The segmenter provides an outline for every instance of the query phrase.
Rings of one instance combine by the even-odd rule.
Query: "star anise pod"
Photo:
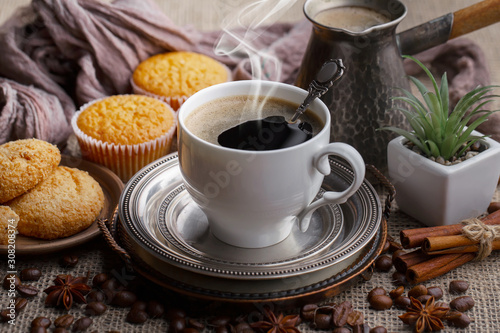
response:
[[[411,304],[407,308],[407,312],[399,317],[405,324],[415,325],[415,332],[420,333],[427,331],[437,331],[442,330],[444,326],[441,319],[446,315],[449,310],[449,307],[440,306],[441,304],[436,305],[434,297],[429,298],[424,307],[420,301],[410,296]]]
[[[266,308],[265,310],[265,314],[268,320],[266,321],[261,321],[250,324],[252,328],[259,329],[267,332],[268,333],[300,333],[296,326],[300,323],[300,315],[292,315],[284,316],[281,312],[277,318],[273,312]]]
[[[64,306],[68,310],[71,308],[74,300],[80,303],[86,303],[85,296],[92,288],[86,284],[88,279],[87,277],[74,277],[70,275],[60,274],[54,280],[54,285],[44,290],[44,292],[48,294],[45,301],[45,306]]]

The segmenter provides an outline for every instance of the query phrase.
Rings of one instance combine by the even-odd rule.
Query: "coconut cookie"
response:
[[[59,149],[55,146],[45,141],[34,139],[26,139],[8,142],[0,146],[0,203],[4,203],[26,192],[34,187],[43,180],[48,178],[59,164],[61,159],[61,155]]]
[[[104,205],[104,194],[98,182],[86,172],[78,169],[59,166],[50,177],[25,194],[7,203],[19,216],[18,230],[20,234],[43,239],[55,239],[70,236],[79,232],[90,226],[98,216]]]
[[[0,245],[4,245],[8,244],[9,240],[9,234],[13,235],[16,233],[19,217],[12,209],[7,206],[0,206]]]

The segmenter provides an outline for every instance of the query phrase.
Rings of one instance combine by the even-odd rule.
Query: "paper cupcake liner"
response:
[[[170,153],[173,140],[177,125],[177,121],[173,110],[169,107],[170,112],[174,113],[174,124],[165,134],[153,140],[139,144],[129,145],[125,145],[105,142],[96,139],[86,134],[78,128],[77,123],[78,117],[88,106],[102,99],[98,99],[82,106],[75,114],[72,119],[71,124],[78,141],[81,150],[82,158],[102,165],[108,168],[116,174],[123,182],[127,182],[131,177],[146,165]]]
[[[145,95],[151,97],[156,98],[170,105],[174,111],[177,117],[178,110],[181,106],[190,96],[182,95],[172,96],[168,96],[158,95],[139,87],[134,81],[132,77],[130,80],[134,95],[135,94]],[[232,81],[232,74],[230,69],[222,63],[227,72],[227,82]]]

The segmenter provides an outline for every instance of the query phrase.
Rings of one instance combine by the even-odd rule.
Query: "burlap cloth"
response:
[[[427,286],[440,286],[445,291],[443,301],[450,301],[453,297],[446,291],[449,281],[456,279],[469,280],[470,288],[467,294],[473,297],[476,303],[473,309],[469,310],[468,315],[475,321],[466,329],[454,329],[447,326],[443,332],[500,332],[500,254],[494,253],[482,262],[471,262],[441,277],[425,282]],[[73,269],[62,268],[58,263],[62,253],[50,255],[17,258],[17,271],[30,267],[39,267],[42,271],[42,279],[31,284],[42,290],[50,285],[53,278],[59,273],[70,273],[76,276],[86,275],[89,271],[91,276],[103,271],[121,274],[124,266],[119,257],[109,249],[102,238],[98,236],[96,240],[79,247],[68,250],[63,254],[76,254],[79,258],[79,264]],[[397,317],[403,311],[395,309],[384,311],[371,310],[365,296],[374,287],[383,287],[388,290],[394,289],[391,280],[391,273],[375,272],[370,281],[361,283],[324,302],[341,302],[349,299],[353,304],[354,308],[364,313],[365,321],[372,327],[379,325],[385,326],[389,332],[410,332],[409,327],[403,324]],[[219,28],[218,23],[231,9],[241,5],[243,1],[228,0],[208,1],[188,0],[180,1],[158,1],[160,7],[179,24],[193,24],[197,29],[214,30]],[[166,332],[169,327],[164,319],[149,319],[146,323],[139,325],[128,324],[125,319],[128,310],[110,306],[105,314],[94,318],[94,324],[88,331],[106,332],[110,331],[127,332]],[[408,5],[410,13],[401,26],[402,29],[454,10],[470,5],[473,1],[403,1]],[[18,316],[14,327],[4,323],[0,324],[0,332],[28,332],[32,319],[38,316],[47,316],[53,319],[67,312],[44,307],[44,293],[40,294],[28,302],[27,306]],[[496,26],[468,35],[484,48],[490,69],[492,83],[500,82],[499,44],[495,39]],[[388,225],[388,234],[397,239],[400,229],[420,227],[419,223],[398,210],[394,203]],[[4,20],[19,6],[27,3],[27,1],[11,0],[3,0],[0,9],[0,20]],[[284,20],[296,21],[302,18],[301,4],[296,4],[289,10],[290,14],[285,16]],[[0,310],[7,305],[8,295],[3,289],[0,295]],[[78,317],[83,316],[83,309],[79,305],[68,312]],[[386,194],[382,187],[376,185],[381,201],[385,200]],[[6,269],[5,258],[1,258],[0,270],[2,277]],[[300,325],[301,332],[315,332],[306,325]],[[500,200],[500,188],[492,200]]]

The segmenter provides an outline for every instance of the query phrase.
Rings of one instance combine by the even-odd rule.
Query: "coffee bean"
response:
[[[34,319],[33,319],[31,323],[31,327],[37,327],[35,326],[41,327],[48,328],[51,324],[52,323],[50,319],[46,317],[38,317]]]
[[[187,321],[187,325],[191,328],[195,328],[201,331],[202,330],[205,328],[205,325],[198,321],[192,318],[189,318]]]
[[[401,250],[402,249],[402,245],[399,243],[394,241],[390,241],[390,245],[389,250],[390,252],[394,252],[398,250]]]
[[[74,321],[74,316],[69,314],[65,314],[55,319],[54,324],[55,327],[66,328],[68,328]]]
[[[163,304],[159,302],[154,300],[150,300],[147,304],[146,311],[150,318],[159,318],[163,316],[165,312],[165,309]]]
[[[415,286],[408,291],[408,297],[418,298],[419,297],[423,295],[427,295],[427,289],[424,285],[420,284]]]
[[[100,287],[102,288],[100,289],[114,291],[118,290],[119,286],[119,284],[116,279],[112,278],[110,278],[102,283]]]
[[[301,314],[300,312],[301,318],[305,321],[313,321],[314,317],[315,314],[318,308],[319,307],[315,304],[305,304],[301,309]]]
[[[118,292],[117,292],[113,298],[112,303],[113,305],[121,307],[130,307],[133,303],[137,301],[137,297],[134,292],[123,290]]]
[[[15,300],[15,309],[16,313],[21,311],[27,306],[28,302],[28,300],[24,298],[20,297],[17,297]]]
[[[339,328],[335,328],[332,332],[333,333],[351,333],[351,332],[348,328],[344,327],[337,327]]]
[[[107,309],[107,307],[104,303],[100,302],[91,302],[87,304],[85,308],[85,315],[90,316],[99,316],[103,314]]]
[[[60,265],[65,268],[71,268],[76,266],[79,260],[79,259],[77,256],[73,255],[64,255],[60,260]]]
[[[131,310],[139,311],[146,311],[147,307],[147,303],[144,301],[139,300],[135,302],[134,302],[131,307]]]
[[[385,242],[382,250],[381,253],[387,253],[389,250],[390,246],[390,242],[389,240],[385,240],[387,241]]]
[[[41,276],[41,271],[37,268],[26,268],[21,271],[20,276],[21,281],[38,281]]]
[[[103,302],[107,299],[106,298],[105,294],[101,291],[96,290],[92,290],[86,297],[87,302]]]
[[[371,329],[370,329],[369,333],[387,333],[387,329],[385,327],[381,326],[376,326],[378,327],[375,327]]]
[[[450,302],[450,308],[457,310],[461,312],[465,312],[473,307],[475,303],[473,298],[469,296],[462,296],[456,298]]]
[[[397,286],[405,285],[408,284],[405,274],[401,273],[402,272],[395,271],[392,275],[392,282]]]
[[[169,308],[167,311],[166,316],[167,320],[172,320],[175,318],[184,318],[186,317],[186,313],[184,310],[175,308]]]
[[[375,287],[369,292],[367,297],[368,299],[368,300],[372,297],[378,295],[386,295],[386,290],[380,287]]]
[[[418,297],[417,296],[417,300],[421,302],[423,304],[425,304],[432,296],[433,298],[433,296],[426,294],[428,295],[422,295]]]
[[[443,296],[443,292],[442,288],[441,288],[437,286],[427,287],[427,294],[433,296],[435,296],[434,297],[436,301],[442,298]]]
[[[31,327],[30,332],[31,333],[46,333],[47,331],[48,330],[44,327],[38,326],[34,326],[36,327]]]
[[[332,316],[333,315],[329,314],[317,313],[317,314],[313,322],[313,327],[316,329],[321,329],[319,330],[331,328]]]
[[[15,274],[8,274],[4,277],[3,282],[3,284],[2,285],[5,290],[10,290],[10,289],[14,290],[17,286],[21,284],[21,281],[19,277]]]
[[[404,286],[400,286],[395,289],[389,292],[389,296],[393,299],[394,299],[402,295],[403,295],[405,289]]]
[[[216,326],[215,329],[215,333],[230,333],[231,331],[231,330],[228,326],[230,325],[223,325],[221,326]]]
[[[396,258],[397,258],[406,253],[406,251],[401,249],[400,250],[396,250],[393,254],[392,257],[392,261],[394,262]]]
[[[251,327],[247,322],[241,322],[235,325],[234,331],[237,333],[253,333],[254,331]]]
[[[92,325],[93,321],[90,317],[84,317],[80,318],[74,322],[72,330],[74,332],[81,332],[86,330]]]
[[[38,290],[36,287],[28,285],[26,285],[20,284],[22,285],[18,285],[16,289],[17,291],[22,297],[26,298],[30,298],[35,296],[38,294]]]
[[[375,268],[380,271],[387,272],[392,268],[393,261],[392,261],[391,257],[390,257],[386,255],[382,255],[377,258],[374,265],[375,265]]]
[[[461,280],[453,280],[455,281],[451,281],[449,285],[449,292],[452,294],[458,294],[463,293],[468,290],[469,286],[468,282]]]
[[[15,318],[15,310],[11,309],[4,309],[0,311],[0,322],[7,322],[10,320]]]
[[[178,333],[182,332],[185,328],[186,327],[185,318],[176,316],[178,317],[175,317],[170,320],[169,331],[169,332],[174,333]]]
[[[92,281],[92,285],[95,287],[102,287],[102,284],[108,280],[110,279],[109,275],[105,273],[100,273],[96,275],[95,275]]]
[[[369,300],[369,302],[372,308],[376,310],[385,310],[391,308],[393,303],[392,299],[389,296],[385,295],[374,295],[376,296],[372,296]]]
[[[469,326],[471,322],[471,319],[464,313],[457,311],[457,312],[455,316],[451,316],[450,315],[451,319],[447,319],[448,324],[455,327],[460,328],[465,328]]]
[[[146,312],[142,310],[139,310],[131,309],[128,313],[126,317],[126,321],[130,323],[139,324],[146,322],[148,318],[148,316]]]
[[[394,299],[394,304],[397,308],[402,309],[406,309],[411,303],[411,301],[409,297],[404,296],[400,296]]]
[[[215,327],[224,326],[230,323],[232,319],[230,316],[222,315],[212,318],[209,322],[209,324]]]

